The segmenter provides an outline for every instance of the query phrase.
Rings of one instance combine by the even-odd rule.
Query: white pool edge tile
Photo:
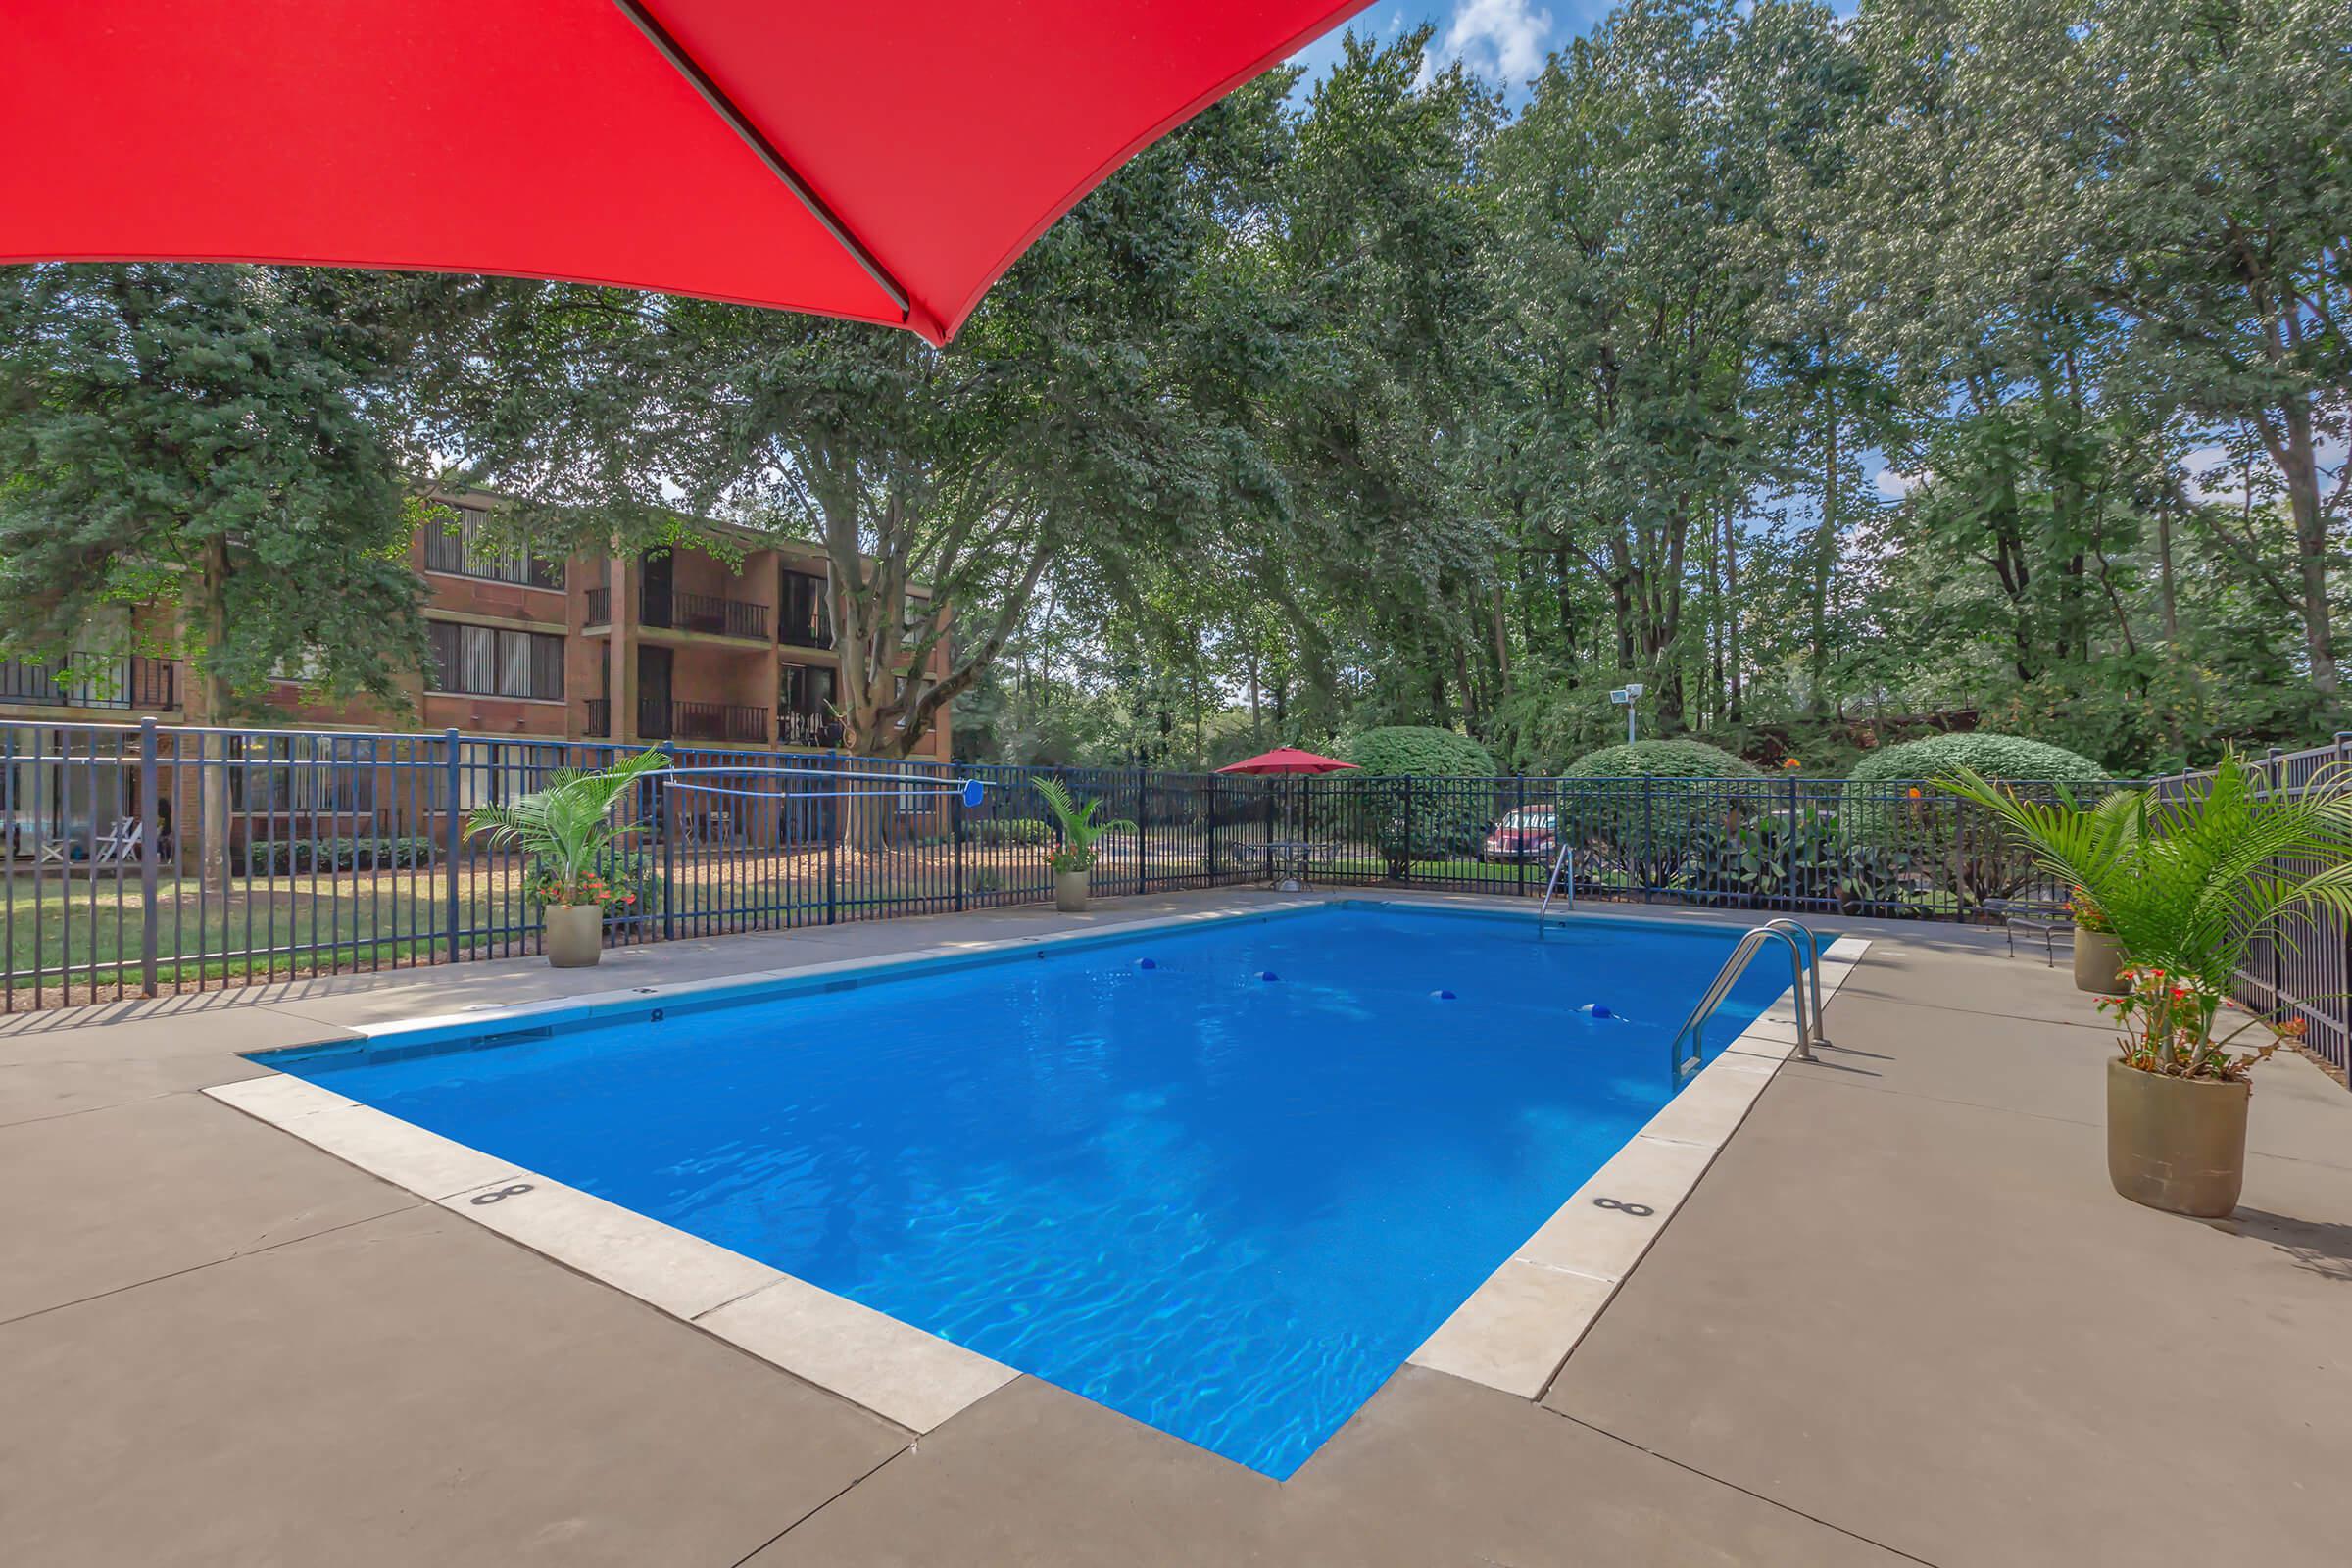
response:
[[[1021,1374],[965,1348],[711,1242],[285,1074],[209,1087],[204,1094],[544,1256],[916,1434],[925,1434]]]
[[[1788,989],[1728,1045],[1543,1224],[1408,1358],[1408,1363],[1538,1400],[1740,1126],[1794,1047],[1794,988]],[[1871,946],[1868,939],[1842,935],[1823,951],[1822,993],[1826,1006]],[[1624,1231],[1595,1222],[1603,1214],[1624,1222]],[[1677,1110],[1696,1091],[1706,1099]]]

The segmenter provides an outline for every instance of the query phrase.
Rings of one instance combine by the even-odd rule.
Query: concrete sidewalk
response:
[[[337,1036],[348,1024],[462,1007],[1248,905],[1223,894],[1120,903],[1077,922],[1032,908],[631,950],[583,977],[531,963],[470,965],[0,1022],[0,1537],[11,1564],[1001,1564],[2319,1563],[2344,1560],[2343,1486],[2352,1461],[2352,1098],[2297,1059],[2259,1075],[2246,1204],[2222,1226],[2157,1215],[2112,1196],[2101,1164],[2105,1036],[2062,973],[1963,933],[1886,926],[1834,1006],[1824,1063],[1787,1066],[1539,1403],[1408,1367],[1282,1486],[1025,1376],[922,1439],[191,1091],[255,1071],[237,1053]]]

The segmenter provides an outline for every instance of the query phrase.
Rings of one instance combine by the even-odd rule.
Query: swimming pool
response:
[[[257,1060],[723,1246],[1279,1478],[1288,1476],[1535,1230],[1671,1098],[1667,1043],[1737,933],[1583,919],[1538,942],[1528,917],[1344,904],[1015,950],[978,962],[904,965],[651,1012],[591,1015],[527,1033],[270,1054]],[[1760,964],[1736,989],[1709,1043],[1730,1039],[1787,984]]]

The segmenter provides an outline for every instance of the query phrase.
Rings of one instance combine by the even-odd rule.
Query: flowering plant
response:
[[[2105,914],[2084,888],[2078,884],[2072,888],[2070,898],[2064,908],[2073,918],[2078,930],[2096,933],[2110,933],[2113,929]]]
[[[565,878],[544,867],[536,867],[528,888],[530,896],[543,905],[556,906],[597,905],[610,911],[635,905],[639,899],[632,880],[625,871],[617,868],[611,873],[592,871],[580,876]]]
[[[2097,1003],[2100,1011],[2112,1014],[2122,1031],[2119,1042],[2125,1063],[2139,1070],[2171,1076],[2221,1081],[2241,1081],[2252,1066],[2273,1054],[2284,1041],[2300,1037],[2305,1027],[2300,1017],[2274,1021],[2274,1015],[2254,1014],[2217,1041],[2213,1032],[2222,1011],[2234,1005],[2199,977],[2143,965],[2119,971],[2127,991]],[[2240,1035],[2256,1026],[2268,1026],[2273,1038],[2259,1049],[2232,1056],[2226,1048]]]

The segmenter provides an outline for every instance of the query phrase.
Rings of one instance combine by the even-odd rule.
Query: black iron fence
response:
[[[2303,1020],[2306,1046],[2340,1072],[2352,1070],[2352,933],[2341,918],[2326,910],[2302,910],[2290,914],[2275,929],[2257,934],[2237,974],[2237,996],[2248,1007]],[[2262,790],[2299,798],[2318,781],[2343,787],[2345,770],[2352,767],[2352,733],[2339,733],[2330,746],[2287,753],[2273,749],[2253,760]],[[2210,772],[2176,775],[2150,782],[2155,796],[2180,799],[2212,778]],[[2318,860],[2291,858],[2277,862],[2280,873],[2304,876],[2324,868]]]
[[[1050,773],[1139,826],[1102,844],[1093,880],[1108,896],[1283,881],[1538,896],[1563,844],[1574,850],[1577,897],[1939,920],[1987,919],[1997,902],[2034,894],[2033,867],[1976,808],[1923,785],[1801,780],[1289,778],[934,764],[672,742],[678,776],[644,781],[621,811],[628,832],[612,874],[629,893],[606,925],[617,945],[1047,901],[1056,833],[1034,783]],[[553,769],[606,764],[623,749],[596,740],[17,722],[0,717],[0,1010],[227,985],[297,973],[399,968],[539,952],[540,912],[522,856],[462,836],[466,811],[542,787]],[[954,787],[972,778],[985,786],[973,806]]]

